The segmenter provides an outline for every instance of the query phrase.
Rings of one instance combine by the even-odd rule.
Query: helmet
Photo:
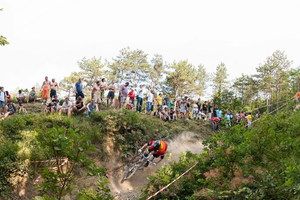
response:
[[[154,149],[159,149],[160,145],[160,140],[156,140],[153,145]]]

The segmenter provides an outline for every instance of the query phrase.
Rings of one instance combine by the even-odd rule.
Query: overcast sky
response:
[[[299,23],[300,15],[300,0],[294,0],[205,0],[117,0],[25,0],[0,0],[0,7],[5,8],[0,14],[0,34],[7,37],[10,44],[0,48],[0,84],[11,91],[17,87],[28,88],[42,82],[45,75],[59,80],[73,71],[78,70],[77,61],[84,57],[101,57],[105,59],[110,59],[118,54],[119,49],[128,46],[133,49],[138,48],[143,50],[150,55],[161,54],[167,62],[183,59],[187,59],[195,65],[204,64],[208,71],[213,72],[219,62],[224,62],[228,68],[231,80],[243,73],[255,73],[255,68],[277,49],[285,51],[289,59],[294,61],[293,66],[300,66],[300,27]]]

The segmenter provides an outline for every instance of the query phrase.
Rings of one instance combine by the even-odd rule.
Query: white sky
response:
[[[143,50],[150,55],[157,53],[162,54],[165,60],[169,62],[174,60],[187,59],[195,65],[204,64],[208,71],[213,72],[218,63],[224,62],[228,68],[231,80],[242,73],[255,73],[255,68],[277,49],[284,50],[290,59],[294,61],[294,66],[300,66],[300,28],[299,24],[300,14],[300,0],[294,0],[204,0],[147,0],[105,0],[0,0],[0,7],[4,7],[4,11],[0,12],[0,34],[6,36],[11,44],[0,48],[0,84],[11,91],[17,87],[28,88],[43,81],[45,74],[58,80],[74,71],[78,70],[77,61],[84,57],[88,58],[94,56],[109,59],[117,55],[119,50],[124,47],[138,48]]]

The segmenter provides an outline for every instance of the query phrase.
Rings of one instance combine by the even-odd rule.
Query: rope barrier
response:
[[[174,183],[179,180],[179,179],[185,175],[195,167],[196,167],[196,165],[200,162],[196,162],[195,164],[186,171],[179,176],[171,182],[152,195],[147,198],[147,200],[149,200],[153,198],[158,195],[158,194],[162,192],[169,187]],[[287,105],[289,104],[287,103],[283,105],[269,113],[267,114],[271,114],[282,108]],[[257,119],[252,122],[253,123],[259,120],[260,118]],[[290,99],[285,101],[284,102],[290,101],[288,100],[292,100]]]
[[[199,162],[196,162],[195,164],[186,171],[171,182],[167,185],[165,186],[155,193],[147,198],[147,200],[149,200],[156,196],[163,191],[173,184],[175,182],[185,175],[186,174],[196,166]]]

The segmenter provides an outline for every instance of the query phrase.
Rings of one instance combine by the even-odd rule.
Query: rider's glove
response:
[[[138,152],[139,154],[142,153],[142,149],[139,149]]]

